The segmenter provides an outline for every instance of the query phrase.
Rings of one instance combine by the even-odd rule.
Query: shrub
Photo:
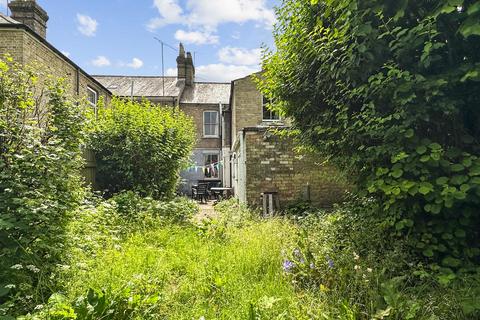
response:
[[[155,198],[168,197],[172,196],[179,178],[179,173],[188,160],[195,141],[194,122],[177,108],[156,106],[146,101],[140,103],[114,98],[111,103],[110,107],[100,110],[96,124],[91,133],[90,144],[95,153],[97,162],[97,182],[99,187],[110,195],[126,190],[131,190],[139,193],[144,196],[151,196]]]
[[[61,259],[65,237],[65,228],[73,210],[77,207],[83,196],[82,180],[80,174],[83,162],[81,156],[81,146],[83,135],[84,118],[81,105],[76,103],[66,95],[63,81],[51,78],[28,67],[21,67],[8,58],[0,61],[0,312],[0,317],[10,312],[14,313],[20,309],[35,306],[43,295],[49,295],[56,282],[48,276]]]
[[[480,197],[479,97],[480,85],[480,45],[479,2],[470,0],[412,1],[355,0],[303,1],[286,0],[278,11],[279,21],[275,33],[277,52],[265,56],[263,91],[286,116],[291,117],[304,142],[312,145],[350,175],[360,194],[374,196],[383,207],[378,212],[391,227],[391,236],[410,240],[411,247],[435,268],[459,269],[479,263]]]

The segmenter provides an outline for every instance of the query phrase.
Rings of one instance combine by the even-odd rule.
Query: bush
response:
[[[90,144],[95,153],[97,162],[97,182],[99,187],[110,195],[126,190],[131,190],[139,193],[144,196],[151,196],[155,198],[168,197],[173,196],[179,177],[179,172],[187,162],[191,153],[195,140],[194,122],[177,108],[155,106],[146,101],[140,103],[114,98],[111,103],[110,108],[100,110],[96,124],[91,133]]]
[[[50,278],[51,273],[62,258],[65,240],[65,229],[73,211],[79,204],[83,196],[82,180],[80,174],[82,166],[81,149],[83,134],[84,118],[81,105],[67,97],[63,81],[51,78],[28,67],[21,67],[8,58],[0,61],[0,313],[0,318],[4,315],[35,306],[44,295],[49,296],[55,285],[55,280]]]
[[[313,146],[349,174],[362,196],[371,195],[383,204],[379,213],[391,227],[391,240],[402,238],[409,241],[412,248],[435,268],[459,269],[472,267],[480,261],[479,233],[480,229],[480,147],[479,143],[480,101],[480,42],[479,3],[471,0],[408,1],[358,0],[304,1],[285,0],[279,11],[279,21],[275,33],[277,51],[265,57],[263,91],[286,116],[291,117],[304,142]]]

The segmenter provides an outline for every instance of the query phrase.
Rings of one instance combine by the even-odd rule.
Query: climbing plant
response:
[[[315,148],[350,175],[360,194],[375,197],[382,205],[381,213],[393,236],[400,236],[409,242],[422,258],[446,268],[457,269],[479,261],[480,251],[480,157],[480,1],[468,0],[324,0],[300,1],[284,0],[278,11],[278,21],[274,33],[277,50],[264,55],[264,78],[259,82],[263,92],[275,102],[272,107],[291,118],[303,142]]]

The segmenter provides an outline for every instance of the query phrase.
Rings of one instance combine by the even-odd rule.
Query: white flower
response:
[[[354,268],[355,270],[359,270],[362,268],[358,265],[355,265]]]
[[[4,288],[9,289],[13,289],[17,287],[13,284],[7,284],[9,285],[5,285]]]
[[[39,305],[38,305],[33,309],[37,310],[40,310],[44,308],[45,307],[41,304]]]
[[[27,265],[26,268],[31,271],[35,273],[41,272],[40,271],[40,269],[33,265]]]
[[[355,260],[359,260],[360,258],[360,256],[355,252],[353,252],[354,258]]]
[[[20,264],[17,264],[10,267],[12,268],[10,269],[19,270],[23,269],[23,266]]]
[[[202,316],[198,319],[201,320],[205,320],[205,318],[206,317]]]
[[[373,271],[372,268],[367,268],[367,272],[371,273]]]

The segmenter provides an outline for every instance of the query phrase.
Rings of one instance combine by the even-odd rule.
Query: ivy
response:
[[[360,195],[370,195],[383,204],[381,215],[385,217],[385,223],[391,227],[393,238],[401,237],[413,247],[422,259],[454,269],[479,263],[480,199],[480,126],[480,95],[480,0],[400,1],[360,0],[299,1],[285,0],[277,12],[279,21],[274,33],[277,50],[264,55],[264,74],[260,84],[262,91],[276,103],[272,107],[293,120],[293,125],[304,143],[317,149],[350,176]]]

